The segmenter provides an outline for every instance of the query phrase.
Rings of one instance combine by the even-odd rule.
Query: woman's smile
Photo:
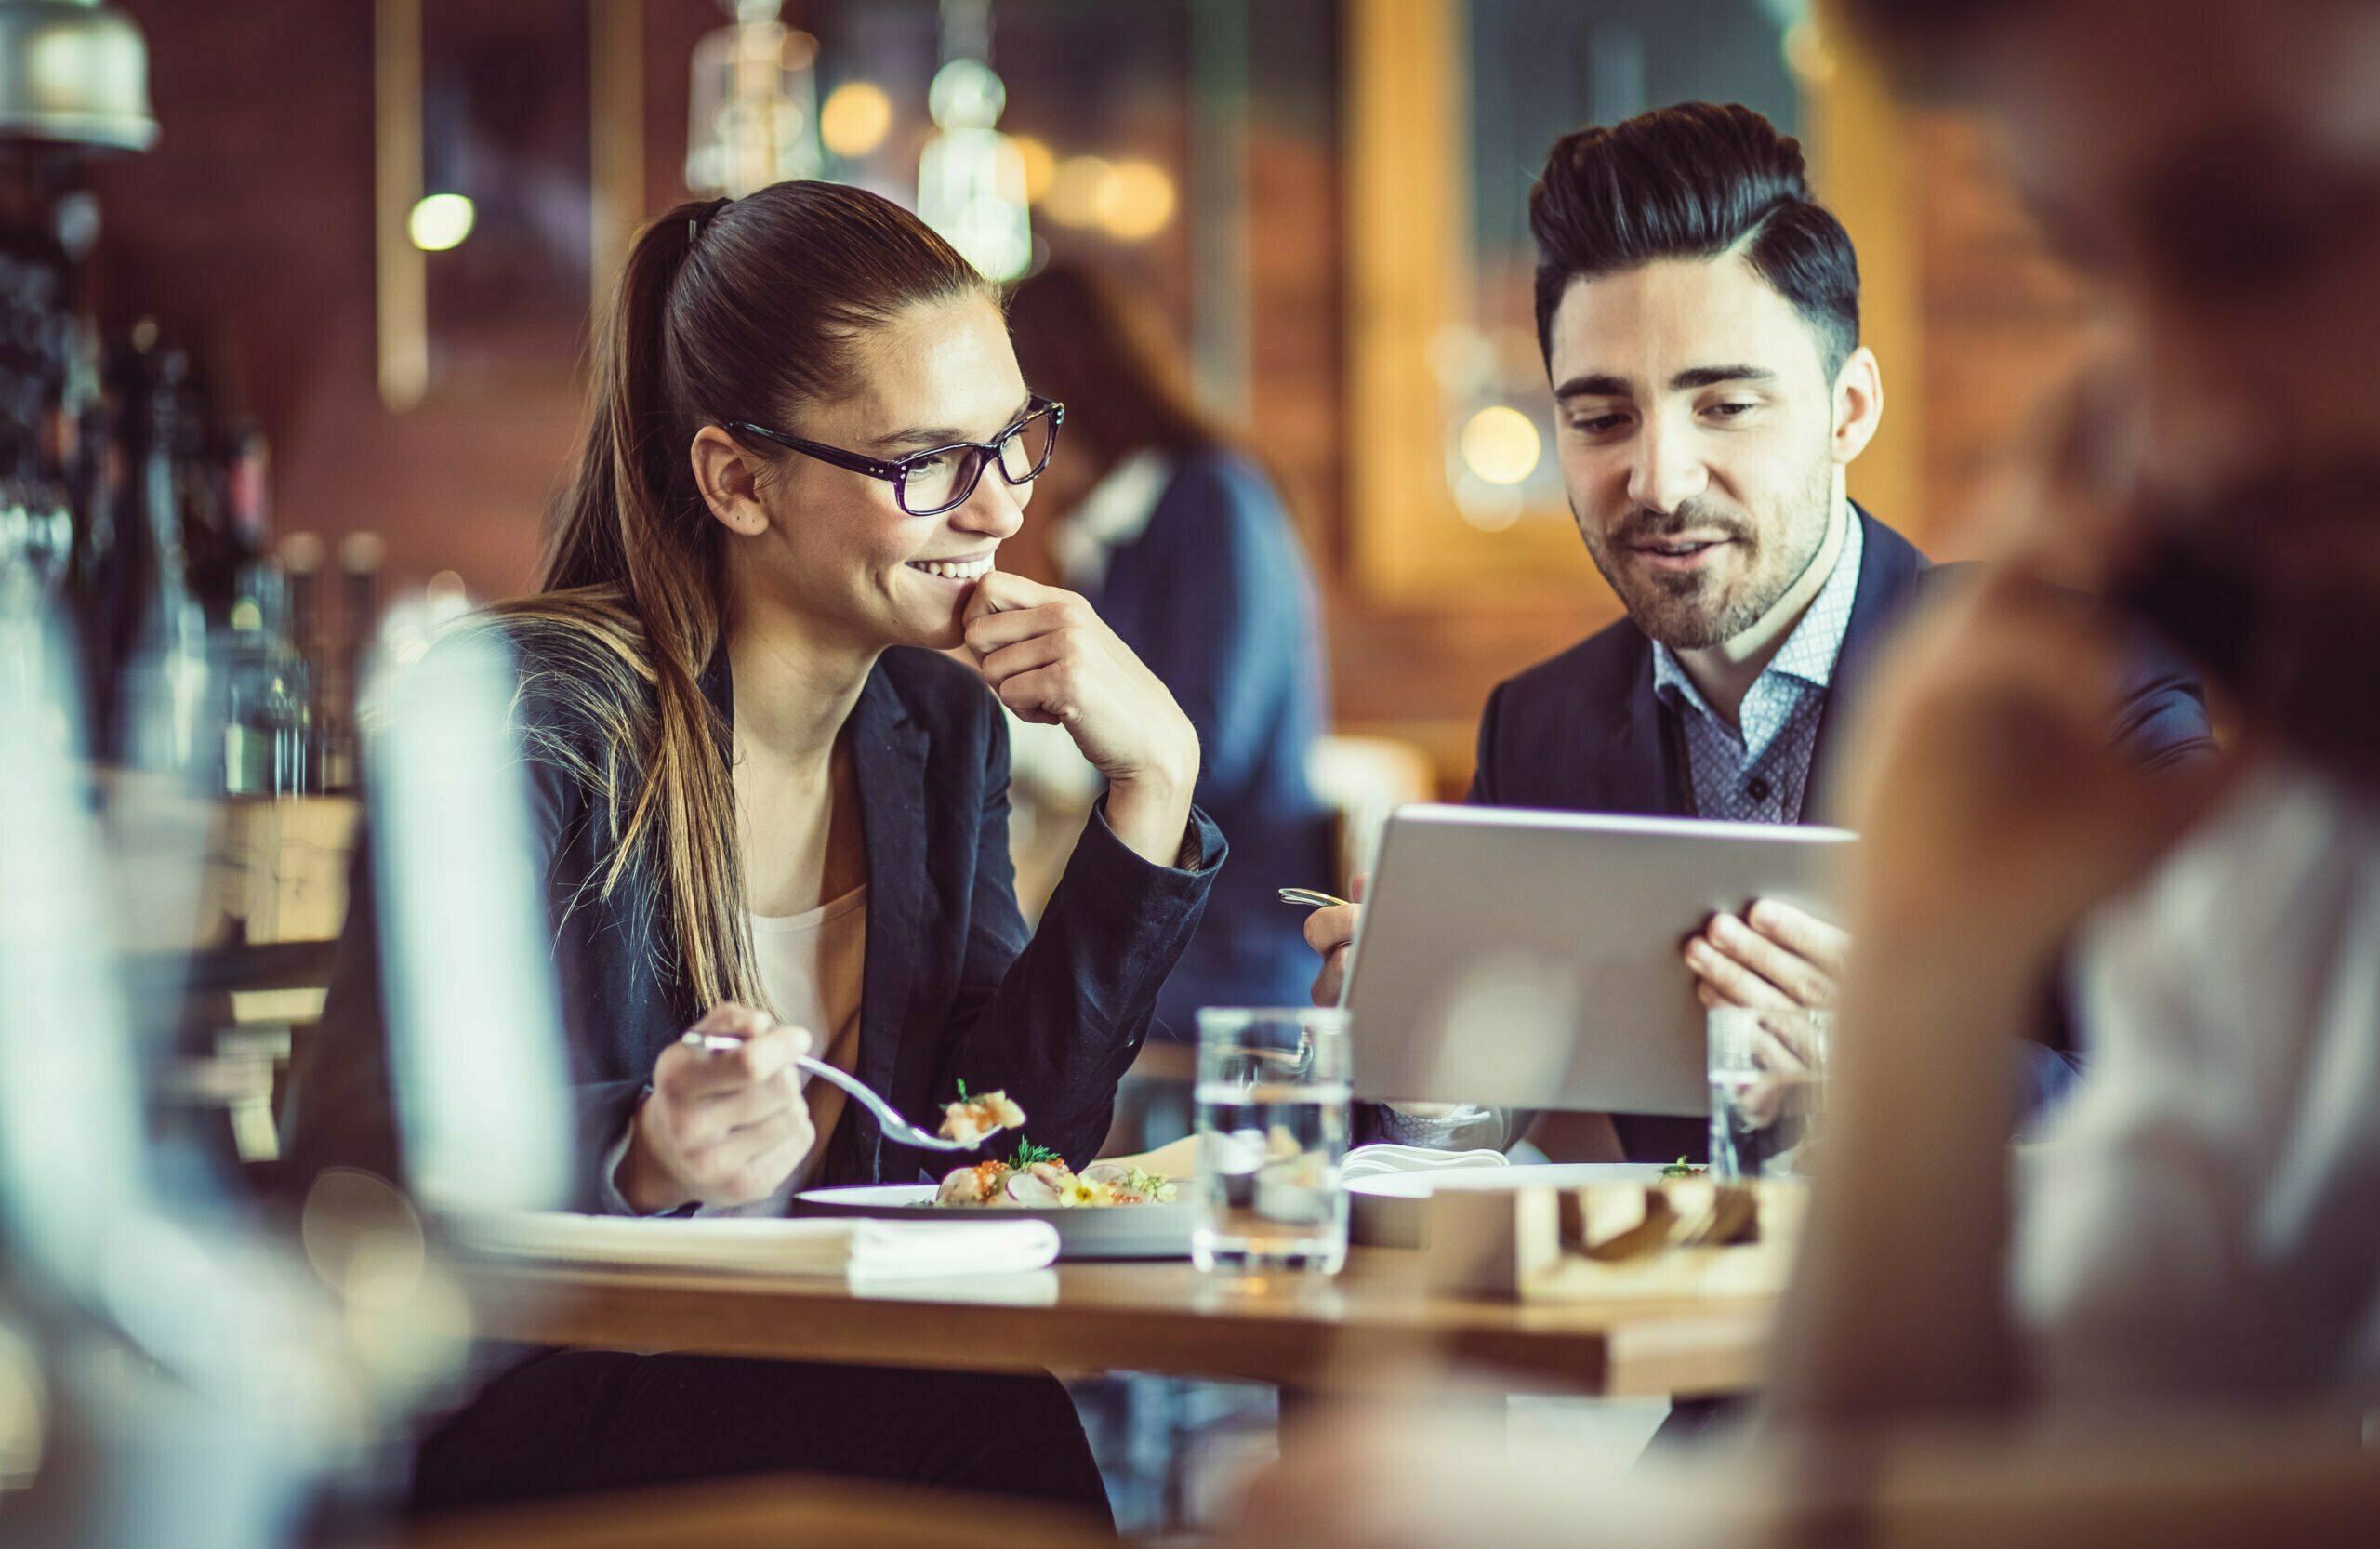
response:
[[[994,566],[993,551],[986,550],[973,556],[933,560],[911,560],[905,563],[908,568],[936,578],[959,584],[972,583],[991,571]]]

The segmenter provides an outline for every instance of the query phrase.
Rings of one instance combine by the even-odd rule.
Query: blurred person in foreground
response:
[[[1553,147],[1528,208],[1538,252],[1535,312],[1556,408],[1554,442],[1575,519],[1592,559],[1628,610],[1626,618],[1496,688],[1482,717],[1474,803],[1766,824],[1837,821],[1830,782],[1847,715],[1895,627],[1969,568],[1932,565],[1915,546],[1847,496],[1846,473],[1880,430],[1885,403],[1880,362],[1858,339],[1859,274],[1849,235],[1807,187],[1801,146],[1748,108],[1690,102],[1566,136]],[[1849,951],[1846,933],[1779,900],[1758,900],[1741,913],[1719,912],[1682,949],[1705,1005],[1831,1008]],[[2212,748],[2197,682],[2165,654],[2143,650],[2106,689],[2102,732],[2142,768],[2167,769]],[[1622,1114],[1614,1118],[1620,1153],[1644,1162],[1708,1152],[1705,1120]],[[1382,1124],[1392,1138],[1471,1145],[1510,1144],[1527,1116],[1486,1114],[1442,1136],[1446,1117],[1397,1108]],[[1323,1004],[1336,1000],[1357,910],[1334,907],[1308,918],[1307,938],[1325,961],[1311,992]],[[2050,1047],[2006,1054],[2031,1110],[2046,1110],[2070,1085],[2070,1066]]]
[[[521,661],[517,702],[580,1124],[575,1209],[633,1214],[781,1213],[800,1185],[914,1180],[962,1159],[891,1144],[871,1115],[789,1063],[805,1052],[857,1074],[907,1114],[929,1115],[961,1090],[1004,1089],[1026,1111],[1030,1139],[1078,1162],[1095,1155],[1163,981],[1196,925],[1224,843],[1194,804],[1197,738],[1170,695],[1081,597],[995,568],[1054,451],[1062,409],[1026,387],[993,287],[923,223],[871,192],[810,181],[673,210],[637,238],[609,324],[580,470],[559,509],[536,596],[491,610]],[[801,1467],[1063,1499],[1105,1516],[1105,1497],[1074,1412],[1055,1381],[565,1350],[515,1363],[422,1445],[416,1503],[447,1505]],[[301,1178],[342,1162],[400,1177],[371,883],[360,879],[320,1034],[292,1098],[292,1166]],[[1025,932],[1011,884],[1004,706],[1027,720],[1062,723],[1107,786],[1036,932]],[[689,1027],[741,1040],[731,1053],[682,1045]]]
[[[1919,1417],[2030,1418],[2228,1406],[2254,1418],[2287,1403],[2334,1410],[2350,1446],[2380,1382],[2380,9],[2356,0],[2289,0],[2253,9],[2199,0],[1861,0],[1848,7],[1906,62],[1989,109],[2047,231],[2117,298],[2130,388],[2079,396],[2013,560],[1963,604],[1927,624],[1879,691],[1853,802],[1864,830],[1853,908],[1864,942],[1844,990],[1827,1159],[1778,1351],[1770,1438],[1904,1424]],[[1278,1476],[1261,1497],[1248,1542],[1369,1549],[1423,1542],[1450,1519],[1494,1543],[1613,1542],[1719,1542],[1655,1529],[1624,1495],[1515,1484],[1501,1461],[1497,1493],[1467,1484],[1459,1460],[1421,1472],[1386,1430],[1345,1433],[1312,1468]],[[2154,782],[2107,752],[2094,709],[2118,662],[2115,611],[2073,601],[2074,586],[2101,589],[2188,643],[2238,706],[2242,735],[2217,762]],[[2026,1019],[2059,945],[2079,930],[2079,972],[2099,1059],[2045,1148],[2009,1169],[1995,1047]],[[2077,1516],[2088,1542],[2127,1542],[2121,1515],[2103,1503]],[[2365,1541],[2362,1516],[2297,1542]]]
[[[1201,1005],[1283,1006],[1302,1000],[1312,972],[1298,914],[1277,899],[1282,884],[1335,886],[1332,817],[1308,783],[1308,758],[1329,722],[1315,582],[1289,511],[1268,475],[1197,411],[1151,307],[1095,271],[1058,262],[1025,283],[1011,298],[1008,313],[1020,364],[1036,389],[1066,404],[1068,457],[1043,477],[1032,521],[1058,582],[1090,599],[1108,626],[1168,687],[1198,734],[1201,755],[1197,801],[1231,838],[1235,864],[1218,879],[1202,922],[1158,1000],[1158,1018],[1176,1037],[1190,1038]]]

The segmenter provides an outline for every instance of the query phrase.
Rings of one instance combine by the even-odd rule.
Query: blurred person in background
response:
[[[1686,102],[1557,140],[1530,199],[1539,334],[1556,405],[1554,443],[1580,536],[1628,616],[1495,689],[1482,717],[1474,803],[1764,824],[1830,822],[1831,774],[1846,719],[1882,644],[1922,602],[1944,593],[1967,566],[1938,566],[1846,493],[1847,471],[1879,430],[1885,403],[1879,360],[1858,341],[1858,263],[1847,232],[1807,186],[1801,145],[1749,108]],[[1831,1008],[1851,946],[1845,932],[1780,900],[1759,900],[1739,913],[1719,912],[1682,949],[1705,1005]],[[2109,688],[2102,720],[2129,758],[2152,770],[2202,756],[2212,746],[2198,683],[2164,653],[2144,652]],[[1392,1137],[1436,1145],[1504,1145],[1518,1138],[1527,1115],[1424,1116],[1392,1109],[1382,1128]],[[1618,1153],[1643,1162],[1708,1151],[1704,1119],[1622,1114],[1614,1118]],[[1337,999],[1357,910],[1343,906],[1313,913],[1305,932],[1325,962],[1312,993],[1323,1004]],[[2027,1042],[2020,1083],[2030,1110],[2044,1110],[2070,1086],[2070,1067],[2057,1052]]]
[[[1036,391],[1067,404],[1067,458],[1043,479],[1031,526],[1059,583],[1088,597],[1117,635],[1167,685],[1197,732],[1202,754],[1197,800],[1231,838],[1235,864],[1218,880],[1202,924],[1159,1000],[1159,1017],[1175,1037],[1192,1038],[1199,1006],[1299,1004],[1311,974],[1299,914],[1279,903],[1280,885],[1336,885],[1333,819],[1308,782],[1308,755],[1329,724],[1323,650],[1314,580],[1289,512],[1266,471],[1198,412],[1152,307],[1095,271],[1057,262],[1019,287],[1008,309],[1019,361]]]
[[[1845,7],[1926,79],[1988,109],[2044,229],[2113,298],[2122,349],[2064,415],[2005,563],[1977,592],[1926,624],[1875,690],[1851,804],[1863,833],[1852,905],[1862,945],[1843,993],[1826,1159],[1778,1347],[1771,1404],[1778,1434],[1896,1426],[1922,1417],[2093,1416],[2101,1437],[2188,1408],[2236,1411],[2254,1431],[2287,1404],[2335,1414],[2338,1444],[2355,1447],[2380,1381],[2380,9],[2358,0],[2289,0],[2251,9],[2202,0],[1856,0]],[[1245,1542],[1346,1549],[1417,1544],[1461,1513],[1482,1542],[1579,1544],[1616,1515],[1611,1495],[1514,1481],[1485,1490],[1442,1449],[1432,1469],[1410,1467],[1418,1441],[1381,1425],[1267,1487]],[[2153,780],[2107,748],[2098,709],[2137,618],[2185,644],[2237,708],[2241,731],[2218,760]],[[2095,1070],[2039,1152],[2010,1168],[1998,1047],[2033,1015],[2042,986],[2069,939],[2095,1040]],[[2121,1504],[2101,1497],[2077,1509],[2075,1542],[2128,1542]],[[1688,1543],[1678,1501],[1665,1530],[1638,1512],[1610,1542]],[[2361,1542],[2371,1524],[2364,1516],[2292,1542]]]
[[[1869,765],[1858,900],[1880,947],[1850,994],[1830,1160],[1853,1185],[1829,1190],[1817,1217],[1778,1396],[1787,1412],[1822,1420],[2021,1401],[2258,1400],[2318,1392],[2380,1397],[2380,9],[2353,0],[2290,0],[2254,8],[2160,0],[2041,0],[1990,5],[1864,0],[1851,8],[1909,60],[1991,111],[2018,184],[2055,244],[2111,295],[2123,350],[2068,419],[2019,559],[1981,598],[1913,644]],[[2188,647],[2238,706],[2241,735],[2204,778],[2145,782],[2083,733],[2082,702],[2114,672],[2116,620],[2069,604],[2052,585],[2108,593]],[[1977,1102],[1977,1048],[2024,1020],[2024,996],[2079,926],[2078,983],[2094,1040],[2093,1076],[2051,1136],[2056,1146],[2016,1189]],[[1890,1264],[1892,1317],[1881,1317],[1871,1291]],[[1943,1234],[1946,1219],[2008,1228]]]
[[[797,1186],[915,1179],[953,1160],[892,1145],[869,1114],[789,1065],[811,1051],[920,1116],[968,1090],[1004,1089],[1029,1115],[1029,1138],[1079,1161],[1097,1153],[1116,1094],[1224,854],[1221,832],[1193,807],[1198,739],[1165,688],[1082,598],[994,568],[1053,451],[1061,409],[1026,391],[993,288],[923,223],[871,192],[826,183],[782,183],[738,200],[681,205],[638,237],[606,332],[581,468],[560,507],[535,596],[490,610],[521,662],[516,717],[529,773],[580,1127],[575,1209],[639,1214],[781,1213]],[[813,1469],[1058,1498],[1105,1515],[1105,1497],[1074,1412],[1055,1381],[557,1350],[512,1365],[419,1449],[414,1500],[433,1507],[772,1469]],[[361,876],[319,1036],[291,1097],[291,1166],[301,1180],[337,1163],[400,1177],[372,885]],[[1035,933],[1025,931],[1011,884],[1004,706],[1027,720],[1062,723],[1107,787]],[[688,1028],[741,1040],[724,1053],[681,1044]]]

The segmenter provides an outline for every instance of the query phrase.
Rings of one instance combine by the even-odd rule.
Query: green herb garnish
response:
[[[1062,1162],[1059,1154],[1050,1148],[1034,1145],[1020,1138],[1017,1147],[1008,1165],[1012,1171],[1023,1171],[1037,1163],[1045,1162]]]
[[[956,1079],[956,1086],[958,1098],[961,1103],[970,1100],[964,1079]]]
[[[1663,1167],[1661,1173],[1662,1178],[1689,1178],[1704,1175],[1707,1171],[1705,1167],[1688,1163],[1686,1156],[1680,1155],[1675,1161]]]

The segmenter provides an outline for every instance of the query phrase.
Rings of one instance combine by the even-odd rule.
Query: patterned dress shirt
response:
[[[1655,692],[1676,714],[1682,727],[1694,814],[1702,819],[1781,825],[1799,822],[1818,733],[1831,682],[1853,611],[1863,548],[1862,523],[1854,512],[1831,575],[1742,701],[1737,725],[1731,726],[1712,709],[1668,646],[1653,643]]]

